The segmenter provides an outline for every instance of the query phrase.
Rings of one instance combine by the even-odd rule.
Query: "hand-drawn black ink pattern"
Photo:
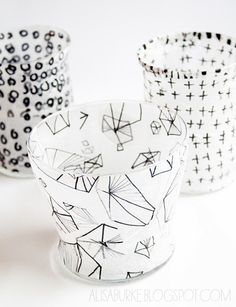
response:
[[[170,111],[165,112],[161,111],[159,118],[162,124],[166,131],[167,135],[174,135],[179,136],[182,134],[181,129],[178,125],[176,118],[176,116],[177,112],[174,116]]]
[[[156,135],[160,133],[161,128],[161,124],[157,121],[152,121],[150,125],[151,129],[153,135]]]
[[[108,176],[110,177],[102,182],[100,180],[97,185],[97,192],[100,198],[107,213],[112,220],[118,223],[130,226],[144,226],[150,223],[154,213],[155,209],[147,200],[138,188],[134,184],[127,175],[121,175],[117,176]]]
[[[59,133],[70,126],[69,111],[64,114],[60,114],[56,116],[50,117],[45,121],[46,126],[49,128],[53,135],[55,135]]]
[[[76,219],[76,221],[77,225],[81,226],[88,225],[93,225],[97,224],[97,223],[95,219],[92,215],[86,208],[78,207],[74,205],[64,202],[63,203],[63,204],[67,211],[73,213],[73,214]]]
[[[189,157],[183,181],[182,192],[202,193],[217,190],[226,186],[234,179],[233,175],[235,155],[235,135],[230,132],[234,131],[235,121],[234,106],[233,101],[236,95],[235,87],[236,73],[236,51],[234,47],[236,43],[235,38],[216,33],[204,32],[190,32],[188,33],[180,33],[176,35],[156,38],[143,45],[138,52],[138,57],[144,71],[144,80],[145,100],[157,103],[161,108],[166,107],[172,110],[172,114],[178,113],[187,122],[189,133]],[[175,116],[164,112],[160,121],[167,133],[179,134],[179,129],[171,124]],[[220,150],[222,154],[221,158],[217,153]],[[154,124],[153,132],[157,131]],[[167,67],[177,67],[173,69]]]
[[[59,251],[59,254],[65,266],[73,272],[77,274],[81,274],[81,276],[92,277],[92,278],[100,280],[102,276],[102,267],[97,260],[94,259],[81,245],[77,243],[73,244],[65,242],[61,240],[58,247]]]
[[[127,272],[126,279],[135,278],[140,276],[143,275],[144,272],[142,271],[139,271],[135,272]]]
[[[104,259],[108,257],[113,257],[119,255],[123,255],[123,253],[115,249],[119,246],[119,244],[123,243],[123,242],[119,233],[117,233],[117,228],[115,227],[104,224],[101,224],[79,237],[78,236],[77,242],[82,246],[92,255],[94,259],[99,257]]]
[[[150,253],[152,248],[155,244],[154,240],[154,236],[152,236],[144,240],[137,242],[134,252],[134,253],[142,255],[148,258],[150,258]]]
[[[26,142],[33,127],[49,115],[66,107],[72,102],[71,82],[69,77],[68,54],[70,40],[69,35],[62,31],[45,26],[32,26],[22,30],[18,29],[0,34],[1,39],[0,44],[1,53],[0,64],[1,68],[0,75],[0,86],[2,86],[0,92],[0,99],[4,99],[4,104],[1,104],[0,113],[0,167],[3,172],[13,176],[22,177],[28,177],[33,175],[28,157]],[[47,126],[53,134],[57,134],[70,125],[69,118],[59,115],[52,123],[49,118]],[[36,32],[40,35],[34,36]],[[23,37],[22,33],[27,33]]]
[[[149,148],[149,151],[140,153],[139,154],[135,160],[131,168],[134,169],[138,167],[142,167],[150,165],[154,163],[160,159],[161,152],[159,151],[151,151]]]
[[[87,120],[89,115],[86,113],[81,111],[80,114],[81,114],[80,119],[82,122],[81,126],[80,124],[80,128],[81,130]]]
[[[71,215],[51,197],[49,197],[50,202],[52,209],[52,215],[54,218],[59,230],[64,232],[65,233],[69,233],[75,231],[79,229],[75,221]]]
[[[164,173],[169,172],[172,170],[173,164],[173,155],[171,159],[164,161],[166,162],[159,163],[159,165],[155,165],[155,166],[149,168],[149,170],[152,178],[153,177],[154,177]]]
[[[93,173],[96,169],[103,167],[103,163],[101,154],[99,154],[95,156],[90,158],[86,158],[85,156],[61,150],[54,148],[46,148],[45,151],[48,163],[53,167],[69,172],[74,175],[77,174],[89,174]]]
[[[142,108],[140,104],[136,104],[134,107],[134,114],[135,112],[135,108],[138,108],[137,114],[137,118],[134,120],[129,120],[132,119],[134,115],[125,112],[125,104],[123,103],[118,113],[113,110],[114,106],[110,103],[110,115],[105,115],[103,116],[102,125],[102,131],[108,135],[115,144],[117,144],[117,151],[125,150],[124,149],[124,144],[129,142],[133,140],[132,125],[142,120]]]

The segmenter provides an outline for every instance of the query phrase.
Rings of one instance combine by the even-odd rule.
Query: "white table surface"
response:
[[[58,268],[52,265],[52,247],[58,239],[46,200],[33,179],[14,179],[0,175],[0,306],[34,307],[94,306],[118,305],[127,306],[214,306],[236,306],[236,212],[235,207],[236,183],[221,191],[203,196],[182,197],[178,200],[174,226],[176,242],[176,250],[171,260],[159,270],[144,278],[128,283],[104,285],[99,285],[74,279],[67,274],[61,274]],[[76,103],[113,98],[143,99],[142,74],[136,58],[136,49],[146,40],[160,34],[179,31],[197,30],[221,32],[236,36],[236,25],[235,21],[236,1],[206,1],[108,0],[1,0],[1,11],[0,26],[3,30],[16,26],[35,24],[46,24],[58,26],[67,30],[72,36],[71,69]]]

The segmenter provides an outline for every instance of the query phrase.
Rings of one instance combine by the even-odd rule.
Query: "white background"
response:
[[[44,196],[40,193],[34,180],[20,180],[0,176],[0,307],[57,306],[116,306],[122,303],[123,306],[196,306],[236,306],[236,222],[235,200],[236,196],[236,183],[222,191],[204,196],[182,197],[178,200],[175,221],[176,251],[169,263],[151,275],[137,281],[115,285],[101,285],[91,284],[62,275],[50,265],[51,249],[57,238],[53,223]],[[137,48],[148,39],[164,33],[193,30],[222,32],[236,36],[236,1],[214,1],[120,0],[1,0],[0,31],[13,27],[35,24],[44,24],[58,26],[68,31],[72,38],[71,61],[71,73],[73,81],[75,101],[78,103],[105,98],[122,98],[143,99],[142,73],[136,58]],[[196,300],[192,297],[195,291]]]

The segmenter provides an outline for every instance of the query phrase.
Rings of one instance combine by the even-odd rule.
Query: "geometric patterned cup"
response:
[[[213,191],[224,187],[234,179],[236,163],[235,158],[236,153],[235,140],[235,92],[236,84],[235,80],[236,74],[236,39],[224,35],[213,33],[191,32],[158,38],[150,41],[142,46],[138,52],[138,58],[144,70],[144,77],[145,97],[146,101],[155,102],[162,107],[167,107],[182,116],[188,126],[189,136],[189,152],[187,165],[182,187],[182,192],[189,193],[203,193]]]
[[[70,81],[68,73],[68,53],[70,42],[68,34],[61,30],[45,26],[35,26],[33,27],[27,27],[0,34],[0,49],[1,53],[0,62],[1,62],[0,69],[0,172],[13,176],[26,177],[32,176],[32,172],[28,158],[27,151],[26,142],[32,127],[47,116],[69,105],[72,100]]]
[[[33,170],[47,196],[60,239],[58,247],[59,256],[64,266],[71,272],[85,278],[96,280],[119,281],[139,276],[156,268],[168,260],[173,250],[170,228],[175,201],[179,193],[186,154],[186,125],[180,117],[173,115],[167,110],[161,110],[155,105],[133,103],[123,102],[78,105],[51,115],[36,126],[31,133],[28,143],[28,149]]]

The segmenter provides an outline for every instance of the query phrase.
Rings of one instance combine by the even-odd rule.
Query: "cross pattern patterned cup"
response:
[[[122,102],[103,103],[80,105],[59,112],[48,117],[34,128],[29,139],[28,148],[33,170],[47,196],[60,238],[58,248],[60,260],[69,271],[82,277],[97,280],[118,281],[137,277],[156,268],[168,260],[173,250],[170,228],[175,201],[178,195],[187,152],[186,137],[186,125],[179,116],[173,116],[168,110],[162,111],[156,105]]]
[[[176,35],[157,38],[143,45],[138,52],[138,57],[144,72],[145,100],[157,103],[162,107],[166,106],[182,116],[188,125],[189,133],[189,156],[182,188],[182,192],[193,193],[202,193],[217,190],[225,186],[235,178],[235,103],[236,39],[221,34],[192,32],[194,33],[181,33]]]
[[[37,26],[19,29],[10,32],[0,33],[0,142],[0,171],[9,175],[23,177],[33,176],[27,154],[26,141],[33,126],[50,114],[63,108],[68,106],[72,100],[69,75],[68,74],[68,52],[70,41],[68,34],[61,30],[43,26]]]

